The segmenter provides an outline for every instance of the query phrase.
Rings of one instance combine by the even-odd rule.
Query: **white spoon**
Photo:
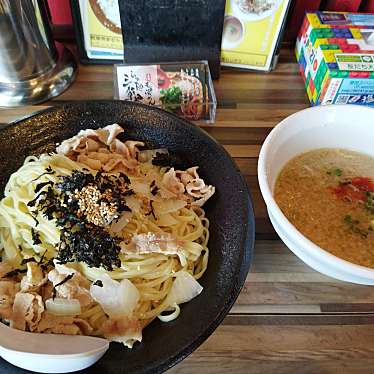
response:
[[[89,367],[101,358],[109,347],[109,342],[101,338],[82,336],[31,333],[10,328],[0,322],[0,356],[5,360],[16,366],[32,371],[43,373],[61,373],[77,371]]]

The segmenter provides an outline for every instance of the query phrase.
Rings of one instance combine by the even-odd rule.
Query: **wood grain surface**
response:
[[[224,69],[220,79],[214,83],[218,102],[217,121],[212,125],[201,125],[205,130],[221,142],[235,160],[246,179],[252,194],[256,218],[256,243],[253,264],[242,291],[236,303],[222,324],[204,344],[181,363],[171,369],[170,373],[323,373],[374,373],[374,288],[341,282],[317,273],[304,264],[280,241],[270,223],[257,181],[257,160],[261,145],[270,130],[285,117],[309,105],[292,49],[283,48],[276,71],[267,74],[236,70]],[[80,66],[79,74],[73,86],[59,97],[40,106],[0,110],[0,126],[47,107],[72,100],[112,98],[112,68],[108,66]]]

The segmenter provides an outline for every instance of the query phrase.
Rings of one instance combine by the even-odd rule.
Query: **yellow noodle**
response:
[[[80,270],[85,277],[92,282],[105,272],[115,280],[130,279],[137,288],[140,294],[140,300],[135,312],[136,316],[147,323],[157,317],[164,321],[168,321],[177,317],[179,313],[178,305],[171,308],[172,312],[165,316],[160,315],[166,310],[171,310],[166,298],[173,284],[176,271],[184,270],[189,271],[197,280],[203,275],[207,267],[209,254],[207,245],[209,238],[209,221],[205,216],[204,210],[199,207],[186,207],[170,214],[175,223],[169,226],[159,226],[157,220],[151,214],[147,216],[135,212],[132,217],[121,233],[124,239],[131,239],[132,235],[151,232],[172,234],[179,242],[183,243],[181,256],[186,259],[183,267],[177,255],[167,255],[158,253],[140,254],[121,254],[121,267],[110,272],[102,268],[91,268],[85,263],[79,263]],[[39,183],[48,181],[57,182],[59,176],[71,175],[74,170],[81,170],[88,167],[75,162],[64,156],[56,154],[27,157],[22,167],[15,173],[11,175],[5,189],[4,197],[0,202],[0,250],[2,254],[2,260],[10,262],[18,266],[21,260],[26,256],[34,255],[38,259],[46,251],[46,258],[55,257],[60,235],[60,231],[53,220],[49,220],[39,212],[34,219],[31,213],[34,209],[26,204],[35,198],[35,188]],[[94,329],[93,335],[99,334],[101,326],[108,318],[99,304],[94,304],[81,313],[79,317],[85,319]],[[41,243],[35,246],[32,236],[32,230],[36,231],[39,235]],[[53,169],[54,174],[45,174],[48,167]],[[163,175],[166,169],[160,169],[158,178]],[[96,171],[89,170],[93,175]]]

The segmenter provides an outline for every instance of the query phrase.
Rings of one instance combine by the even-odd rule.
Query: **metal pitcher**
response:
[[[16,106],[43,102],[62,93],[71,84],[75,77],[77,65],[70,51],[61,44],[53,41],[47,13],[46,3],[42,0],[0,0],[0,106]]]

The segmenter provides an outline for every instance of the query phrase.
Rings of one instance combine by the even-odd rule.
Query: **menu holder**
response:
[[[220,69],[220,53],[225,4],[225,0],[143,0],[133,1],[119,0],[119,5],[122,27],[123,37],[125,41],[125,51],[124,62],[129,63],[150,63],[162,61],[189,61],[208,60],[213,80],[218,78]]]

